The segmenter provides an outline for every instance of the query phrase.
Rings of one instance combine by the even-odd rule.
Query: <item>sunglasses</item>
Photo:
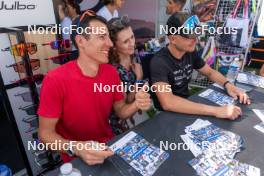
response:
[[[68,48],[70,48],[71,44],[70,40],[68,39],[64,40],[60,40],[52,41],[51,42],[42,44],[42,46],[46,46],[49,45],[52,49],[56,50],[63,47],[67,49]]]
[[[42,169],[51,167],[51,163],[50,162],[47,158],[43,159],[39,159],[35,158],[35,162],[41,169],[42,167]]]
[[[83,21],[86,16],[92,17],[90,16],[96,16],[96,13],[94,11],[90,10],[86,10],[80,17],[80,19],[77,26],[80,27],[81,26],[81,22]]]
[[[29,125],[32,127],[38,127],[38,116],[32,116],[34,117],[24,118],[21,120],[25,123],[31,124]]]
[[[71,55],[71,53],[66,53],[68,54],[61,54],[57,56],[51,57],[50,57],[47,59],[44,60],[52,60],[53,62],[53,63],[62,65],[63,64],[69,61],[69,59]]]
[[[201,24],[201,23],[197,15],[192,15],[194,16],[189,17],[184,23],[181,27],[183,27],[183,28],[188,30],[189,31],[188,34],[181,34],[183,37],[188,38],[197,38],[198,34],[194,33],[195,28],[202,25]]]
[[[20,107],[19,109],[25,111],[27,111],[25,112],[29,115],[36,115],[36,110],[35,112],[36,108],[37,105],[33,104],[31,105],[29,105],[24,107]]]
[[[96,16],[96,13],[94,11],[90,10],[86,10],[81,16],[80,18],[80,22],[84,21],[82,20],[87,16]]]
[[[119,28],[123,28],[123,27],[128,25],[130,21],[127,15],[125,15],[120,18],[113,20],[113,23],[112,21],[111,26]]]
[[[30,133],[34,131],[37,131],[38,129],[38,127],[30,127],[24,132],[26,133]]]
[[[36,157],[41,160],[42,159],[48,158],[47,157],[47,151],[43,150],[39,150],[41,151],[35,151],[34,153],[35,157]]]
[[[4,49],[1,49],[1,51],[10,51],[12,55],[17,56],[21,56],[23,57],[27,51],[30,55],[31,55],[35,54],[37,51],[37,44],[35,43],[21,43],[19,44],[13,45]]]
[[[20,93],[13,95],[16,97],[20,96],[23,100],[25,102],[32,102],[32,97],[30,92],[23,92],[25,93]],[[39,96],[40,89],[38,86],[37,89],[38,94]]]
[[[39,123],[38,118],[36,118],[30,121],[23,121],[24,120],[26,119],[22,119],[22,121],[29,124],[30,128],[25,132],[30,132],[38,128],[39,127]]]
[[[32,84],[34,82],[39,85],[41,84],[43,79],[44,79],[44,75],[42,74],[37,74],[35,75],[21,79],[14,82],[12,83],[14,84],[18,85],[16,86],[28,87],[28,84]]]
[[[25,69],[24,62],[22,61],[8,66],[6,66],[7,68],[12,67],[14,68],[15,72],[21,73],[25,73],[26,72]],[[40,68],[40,60],[38,59],[31,59],[30,62],[32,70],[34,71]]]

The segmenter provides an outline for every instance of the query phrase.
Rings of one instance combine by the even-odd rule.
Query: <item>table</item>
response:
[[[252,100],[252,104],[247,106],[245,105],[239,105],[242,109],[243,113],[242,117],[234,121],[213,118],[204,116],[190,115],[168,112],[162,112],[153,118],[141,124],[133,129],[132,130],[143,136],[148,141],[159,147],[161,141],[167,141],[170,143],[183,143],[180,137],[184,132],[185,127],[193,123],[198,118],[208,120],[217,126],[235,133],[243,137],[245,141],[245,150],[237,154],[235,158],[242,162],[261,168],[262,173],[264,173],[264,134],[263,134],[252,127],[261,122],[261,121],[254,113],[251,109],[257,108],[259,109],[264,108],[264,89],[257,88],[248,93]],[[79,169],[83,175],[123,176],[141,175],[118,157],[117,156],[113,156],[102,165],[94,166],[89,166],[79,159],[77,159],[72,162],[74,167]],[[195,171],[188,165],[188,161],[194,158],[194,157],[190,151],[180,150],[172,151],[168,150],[170,155],[169,159],[165,161],[155,173],[154,175],[158,176],[162,175],[167,176],[190,176],[195,175]],[[200,97],[196,95],[189,97],[193,101],[212,105],[214,104]],[[57,176],[59,172],[58,169],[45,174],[48,176]],[[117,136],[110,144],[122,137],[125,134]],[[223,92],[221,89],[211,86],[210,88],[218,91]]]

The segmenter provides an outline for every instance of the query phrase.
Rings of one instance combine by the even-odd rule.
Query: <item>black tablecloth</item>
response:
[[[170,143],[183,143],[180,137],[184,132],[185,127],[192,124],[197,118],[208,120],[217,126],[235,133],[243,137],[245,141],[245,149],[234,158],[242,162],[261,168],[262,174],[264,171],[264,134],[253,128],[253,127],[262,121],[255,115],[251,109],[257,108],[259,109],[264,108],[264,89],[255,89],[248,94],[252,100],[252,104],[248,106],[244,105],[239,105],[243,111],[242,117],[234,121],[218,119],[212,117],[208,117],[195,115],[190,115],[168,112],[162,112],[153,118],[141,124],[133,129],[132,130],[143,136],[148,141],[159,147],[161,141],[167,141]],[[73,165],[81,171],[83,175],[105,175],[109,176],[130,175],[141,175],[134,170],[118,157],[114,156],[106,161],[103,165],[90,167],[78,159],[72,161]],[[182,149],[174,151],[167,150],[170,154],[169,159],[165,161],[155,173],[154,175],[171,176],[190,176],[195,175],[195,171],[188,165],[188,161],[194,158],[191,152]],[[189,98],[196,102],[214,105],[212,103],[195,95]],[[54,176],[59,173],[58,169],[47,174],[47,176]],[[112,143],[122,137],[124,135],[119,135],[110,143]],[[223,90],[213,87],[212,88],[221,91]]]

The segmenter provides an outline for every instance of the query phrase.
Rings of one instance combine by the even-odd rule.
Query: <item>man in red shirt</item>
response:
[[[99,33],[83,33],[75,36],[75,40],[77,44],[79,52],[78,60],[69,62],[58,68],[49,72],[45,77],[41,90],[40,103],[38,112],[39,116],[39,135],[40,139],[44,144],[53,143],[59,143],[63,146],[76,140],[75,145],[69,145],[68,150],[64,147],[60,147],[56,150],[62,152],[62,158],[64,162],[70,161],[73,156],[78,156],[88,164],[91,165],[103,163],[105,159],[114,154],[107,147],[103,147],[103,151],[93,147],[95,143],[100,146],[113,138],[113,133],[110,126],[108,118],[113,108],[118,117],[125,119],[129,117],[138,110],[147,110],[150,106],[151,102],[149,94],[141,90],[136,95],[136,100],[130,104],[125,103],[122,91],[118,91],[117,87],[120,83],[119,77],[115,68],[108,64],[108,54],[109,50],[113,45],[109,37],[106,21],[102,18],[97,16],[92,16],[88,13],[81,16],[79,27],[84,28],[88,27],[91,29],[101,29]],[[99,86],[103,87],[103,91],[99,92]]]

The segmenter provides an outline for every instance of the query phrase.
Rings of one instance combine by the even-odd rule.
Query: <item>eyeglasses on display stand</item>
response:
[[[9,62],[1,62],[3,70],[0,70],[0,85],[1,95],[3,98],[3,102],[6,108],[6,113],[11,122],[18,144],[28,175],[40,175],[45,172],[53,169],[61,163],[61,160],[58,154],[55,154],[49,151],[28,150],[28,142],[39,141],[38,137],[39,119],[36,113],[38,108],[39,100],[40,87],[46,74],[34,72],[41,70],[41,62],[45,61],[46,62],[44,58],[37,58],[32,55],[38,54],[39,45],[44,48],[48,44],[52,50],[58,49],[62,47],[65,48],[70,48],[70,41],[66,40],[58,40],[47,43],[43,42],[39,44],[32,42],[27,42],[25,39],[24,29],[18,30],[6,29],[4,34],[0,34],[1,35],[7,35],[15,38],[16,42],[10,40],[10,46],[0,44],[0,51],[11,58]],[[48,58],[52,61],[51,63],[63,64],[70,55],[64,54],[60,54]],[[9,75],[10,79],[2,76],[1,72],[9,72],[13,74]],[[5,61],[4,59],[9,59],[10,58],[1,58]],[[15,79],[10,77],[18,77]]]

